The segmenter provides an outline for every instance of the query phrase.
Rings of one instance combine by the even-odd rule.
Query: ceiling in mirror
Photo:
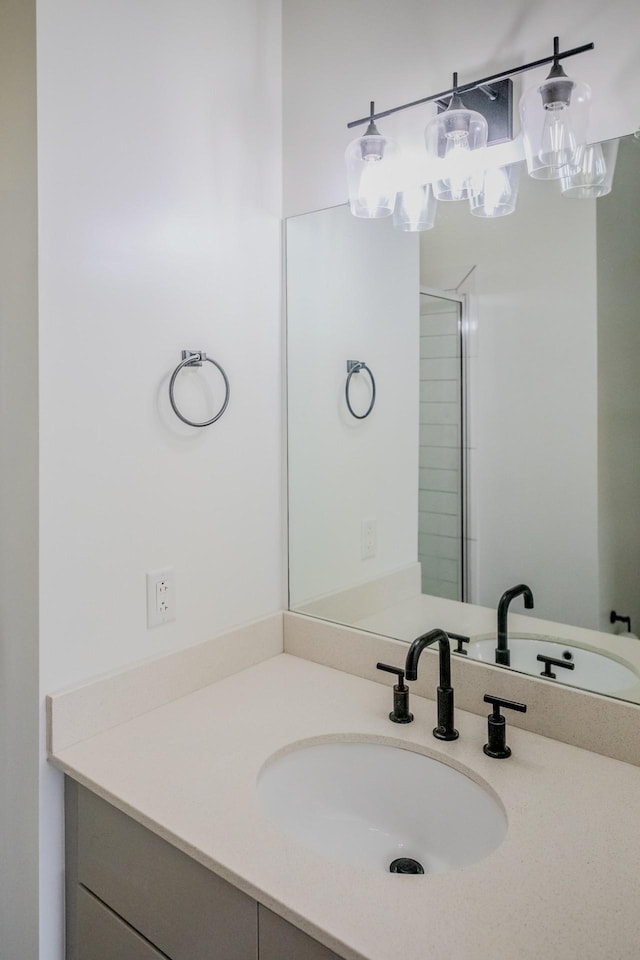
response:
[[[637,375],[640,358],[640,209],[634,200],[640,162],[640,143],[630,137],[621,142],[612,193],[581,204],[560,196],[554,184],[524,178],[515,215],[488,221],[471,217],[457,204],[439,204],[435,230],[420,234],[394,231],[391,220],[360,220],[341,207],[290,219],[287,224],[290,577],[290,608],[409,641],[434,625],[471,637],[465,655],[494,662],[497,603],[506,589],[519,582],[530,585],[536,606],[525,614],[520,597],[512,602],[508,622],[514,669],[640,702],[640,641],[629,635],[626,622],[609,623],[612,611],[640,629],[640,396]],[[365,363],[376,384],[375,404],[363,419],[372,399],[372,382],[365,369],[352,371],[347,405],[345,387],[352,362]],[[558,668],[537,660],[538,653],[563,662]]]

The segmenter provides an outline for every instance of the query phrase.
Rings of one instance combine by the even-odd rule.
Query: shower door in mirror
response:
[[[423,289],[420,295],[420,363],[418,555],[423,593],[455,600],[467,600],[467,558],[465,529],[467,514],[465,502],[466,452],[464,404],[465,399],[463,326],[462,321],[463,300]]]

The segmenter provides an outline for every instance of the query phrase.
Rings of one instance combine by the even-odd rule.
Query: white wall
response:
[[[294,606],[380,576],[417,560],[418,464],[418,418],[419,256],[417,236],[396,231],[389,220],[365,221],[353,217],[345,206],[290,220],[287,225],[289,410],[289,456],[290,592]],[[346,360],[364,360],[374,375],[377,391],[375,404],[368,418],[359,421],[349,413],[345,402]],[[359,372],[351,377],[350,394],[353,410],[363,414],[371,399],[368,374]],[[361,558],[361,523],[371,518],[377,529],[375,557]]]
[[[38,7],[41,514],[40,537],[40,694],[141,658],[203,641],[231,626],[278,609],[283,603],[281,484],[280,333],[280,16],[278,0],[159,0],[153,4],[123,0],[40,0]],[[225,366],[232,389],[228,410],[217,424],[200,431],[181,425],[169,408],[166,385],[183,348],[203,349]],[[62,956],[61,777],[43,765],[41,789],[41,958]],[[176,568],[177,618],[174,624],[147,630],[145,572],[166,565]]]
[[[37,898],[38,894],[38,603],[37,535],[38,513],[37,475],[38,463],[37,432],[38,374],[37,351],[37,269],[35,3],[16,0],[0,4],[0,128],[3,134],[0,155],[0,464],[0,765],[0,955],[7,960],[36,958],[38,946]]]
[[[535,616],[594,628],[598,625],[597,368],[596,202],[562,200],[556,184],[522,178],[516,213],[493,221],[472,217],[466,204],[440,204],[435,230],[423,235],[421,250],[421,283],[450,288],[473,267],[476,334],[471,361],[471,440],[470,463],[476,592],[470,599],[485,606],[495,606],[504,589],[524,580],[535,593]]]
[[[615,0],[585,4],[584,0],[568,0],[560,5],[553,0],[488,0],[484,2],[426,3],[421,0],[399,0],[391,6],[386,0],[323,0],[284,0],[284,179],[286,216],[345,202],[346,190],[343,156],[347,144],[364,129],[346,130],[346,123],[367,114],[372,98],[380,111],[449,88],[453,71],[457,69],[462,83],[551,54],[553,35],[559,35],[564,50],[594,41],[596,49],[567,62],[567,71],[593,86],[592,140],[600,140],[628,133],[637,127],[640,96],[640,8],[636,0]],[[434,105],[423,105],[380,122],[380,131],[397,138],[405,148],[422,148],[424,127],[434,113]],[[525,75],[526,87],[545,77],[548,68]]]

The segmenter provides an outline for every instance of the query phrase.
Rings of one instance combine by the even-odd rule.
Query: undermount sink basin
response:
[[[633,669],[607,655],[569,644],[561,640],[541,639],[514,635],[508,638],[511,669],[540,677],[546,665],[536,659],[538,654],[574,663],[574,670],[557,667],[550,668],[556,675],[556,681],[605,694],[620,692],[639,683],[640,679]],[[491,663],[495,663],[496,638],[473,640],[467,645],[469,658]]]
[[[508,827],[503,807],[489,790],[447,764],[413,751],[379,743],[334,741],[297,746],[271,759],[262,769],[256,787],[265,812],[290,836],[320,853],[364,867],[388,872],[393,861],[402,861],[390,872],[419,873],[406,859],[420,864],[426,874],[455,869],[482,860],[501,843]]]

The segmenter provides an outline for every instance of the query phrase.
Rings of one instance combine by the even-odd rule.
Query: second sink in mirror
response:
[[[573,663],[574,670],[564,670],[560,667],[553,668],[558,680],[563,683],[605,694],[623,696],[624,692],[638,686],[640,678],[631,666],[613,657],[569,644],[561,639],[527,636],[509,635],[508,641],[511,658],[511,669],[535,676],[542,675],[545,665],[536,659],[540,655]],[[495,664],[496,637],[491,637],[471,639],[467,646],[467,656],[471,659]]]

